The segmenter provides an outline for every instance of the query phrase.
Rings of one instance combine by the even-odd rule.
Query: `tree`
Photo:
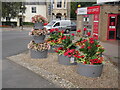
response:
[[[2,2],[2,16],[5,20],[6,18],[6,21],[10,21],[12,17],[14,20],[15,16],[16,18],[20,10],[20,8],[22,5],[22,3],[20,2]]]
[[[81,7],[88,7],[94,5],[92,4],[96,4],[96,2],[71,2],[71,17],[70,15],[71,19],[75,19],[76,21],[76,18],[77,14],[75,13],[77,9],[77,7],[80,3]]]

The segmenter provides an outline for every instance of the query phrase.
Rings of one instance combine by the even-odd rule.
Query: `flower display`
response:
[[[43,23],[47,23],[47,19],[40,15],[36,15],[32,17],[32,23],[36,23],[40,22]]]
[[[75,46],[73,42],[72,44],[72,40],[74,39],[74,36],[72,35],[63,35],[61,38],[61,44],[59,44],[63,47],[56,48],[55,51],[56,52],[60,55],[62,55],[66,56],[71,57],[75,54],[76,50],[75,51],[76,46]]]
[[[47,29],[45,27],[44,29],[40,29],[36,30],[32,29],[30,33],[29,31],[29,35],[33,35],[37,36],[46,35],[49,33]]]
[[[50,45],[49,44],[45,42],[46,43],[35,43],[34,41],[30,41],[30,43],[28,45],[28,49],[30,49],[38,51],[42,51],[49,50],[50,49]]]
[[[62,43],[62,40],[64,37],[63,31],[59,31],[58,29],[51,29],[50,32],[50,36],[47,40],[48,43],[53,46],[58,45]],[[53,34],[53,32],[54,32],[54,33]]]
[[[76,58],[78,63],[80,62],[81,63],[94,65],[101,64],[103,61],[103,57],[102,59],[101,55],[104,51],[104,48],[101,46],[99,41],[93,38],[89,38],[91,37],[84,39],[86,38],[83,39],[82,37],[79,41],[79,45],[78,44],[78,41],[77,44],[79,46],[79,53],[80,51],[80,55],[76,55],[75,58]]]

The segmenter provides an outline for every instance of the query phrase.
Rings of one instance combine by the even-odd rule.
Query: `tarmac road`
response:
[[[57,88],[59,87],[41,77],[36,74],[17,64],[6,59],[6,57],[14,55],[22,52],[27,50],[27,45],[31,39],[29,35],[28,34],[29,31],[3,31],[2,34],[2,88]]]

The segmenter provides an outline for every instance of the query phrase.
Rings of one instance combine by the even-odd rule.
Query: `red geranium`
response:
[[[71,35],[74,36],[76,34],[72,33]]]
[[[77,30],[77,32],[81,32],[81,30]]]
[[[54,32],[56,30],[54,29],[50,29],[50,33]]]
[[[84,31],[88,30],[86,29],[88,28],[84,28]]]
[[[87,35],[90,36],[91,34],[91,32],[88,32]]]

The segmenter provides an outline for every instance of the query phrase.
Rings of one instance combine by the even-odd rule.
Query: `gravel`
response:
[[[13,56],[7,58],[27,68],[49,80],[63,88],[118,88],[118,68],[108,61],[105,61],[105,62],[102,75],[100,76],[102,77],[93,78],[82,76],[76,73],[77,65],[68,66],[59,64],[58,62],[58,58],[56,53],[48,53],[48,58],[44,59],[32,59],[31,60],[30,55],[28,51],[23,53]]]

